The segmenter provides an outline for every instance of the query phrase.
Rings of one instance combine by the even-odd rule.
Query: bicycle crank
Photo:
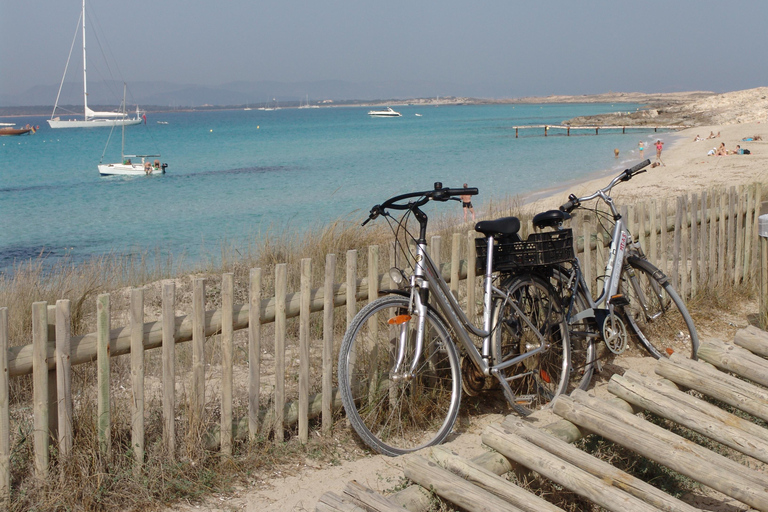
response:
[[[625,323],[621,318],[614,314],[606,314],[601,324],[600,328],[603,340],[608,349],[615,354],[622,354],[626,349],[628,345],[628,336]]]

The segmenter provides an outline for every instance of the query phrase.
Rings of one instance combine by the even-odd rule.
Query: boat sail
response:
[[[64,81],[71,56],[72,48],[70,52],[57,96],[53,112],[51,118],[47,122],[51,128],[70,128],[107,127],[133,125],[141,123],[142,119],[141,112],[137,109],[135,117],[129,117],[126,113],[124,108],[122,112],[100,112],[94,111],[88,107],[86,51],[85,24],[85,0],[83,0],[81,16],[82,26],[83,70],[83,90],[84,104],[83,119],[74,119],[62,120],[56,113]]]
[[[121,163],[103,164],[102,162],[112,135],[112,130],[99,163],[98,168],[100,175],[105,176],[117,175],[130,176],[155,175],[166,174],[167,163],[160,163],[160,154],[128,155],[125,154],[125,128],[126,124],[122,124]],[[125,83],[124,86],[123,111],[124,113],[125,99]],[[132,159],[141,159],[134,163]]]

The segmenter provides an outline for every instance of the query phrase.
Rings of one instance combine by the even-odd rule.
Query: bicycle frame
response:
[[[443,315],[476,367],[486,376],[495,375],[498,371],[514,365],[547,349],[548,345],[544,337],[513,301],[508,302],[515,312],[536,334],[540,342],[539,347],[497,365],[492,365],[491,346],[491,338],[493,331],[491,313],[494,297],[509,299],[508,295],[492,284],[493,236],[488,238],[489,249],[484,282],[484,301],[483,330],[477,327],[468,319],[426,250],[426,243],[423,239],[418,241],[415,270],[410,282],[412,308],[418,314],[418,320],[415,352],[417,356],[412,362],[408,373],[413,374],[418,365],[423,344],[428,292],[432,293],[432,300]],[[399,341],[395,367],[393,373],[397,374],[401,372],[406,350],[406,329],[402,329]],[[482,347],[480,352],[470,338],[470,334],[482,338]]]

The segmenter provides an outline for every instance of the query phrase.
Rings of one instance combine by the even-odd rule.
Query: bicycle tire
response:
[[[685,305],[665,275],[648,261],[639,257],[630,257],[622,272],[620,291],[630,303],[622,308],[633,335],[654,358],[668,357],[674,352],[685,354],[695,361],[699,343],[697,333],[692,319]]]
[[[401,329],[407,329],[408,348],[404,368],[409,369],[412,361],[417,320],[415,315],[403,323],[388,323],[389,320],[408,313],[409,298],[397,295],[388,295],[375,300],[367,305],[355,316],[344,337],[339,354],[338,379],[342,402],[352,427],[368,446],[380,453],[391,456],[401,455],[442,442],[451,431],[458,415],[461,397],[461,373],[458,354],[449,330],[437,312],[428,307],[421,363],[410,378],[391,378],[397,342]]]
[[[516,397],[530,409],[537,409],[547,406],[555,396],[566,391],[570,372],[570,343],[560,300],[548,282],[534,275],[513,276],[502,283],[502,289],[508,294],[508,298],[499,298],[494,301],[493,312],[492,354],[496,365],[541,346],[539,339],[528,324],[521,318],[508,302],[513,301],[533,325],[549,342],[549,349],[523,360],[517,364],[500,371],[509,384]]]

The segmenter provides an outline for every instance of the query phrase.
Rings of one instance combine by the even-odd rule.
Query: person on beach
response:
[[[467,220],[467,209],[471,212],[472,221],[475,222],[475,214],[471,200],[471,195],[467,194],[459,196],[462,202],[463,213],[464,217],[464,222],[468,221]],[[466,189],[468,186],[467,182],[462,185]]]
[[[614,150],[615,158],[618,158],[619,156],[619,149],[617,148],[615,149]]]
[[[644,142],[642,141],[640,141],[638,145],[638,147],[641,159],[644,157]]]
[[[711,131],[709,136],[706,138],[711,139],[712,139],[716,137],[713,131]]]
[[[722,141],[719,147],[718,147],[716,152],[716,156],[727,156],[728,152],[726,149],[724,141],[723,143]]]
[[[666,166],[665,165],[661,159],[661,154],[663,146],[663,142],[659,140],[658,139],[655,145],[656,149],[656,163],[658,163],[664,166]]]

